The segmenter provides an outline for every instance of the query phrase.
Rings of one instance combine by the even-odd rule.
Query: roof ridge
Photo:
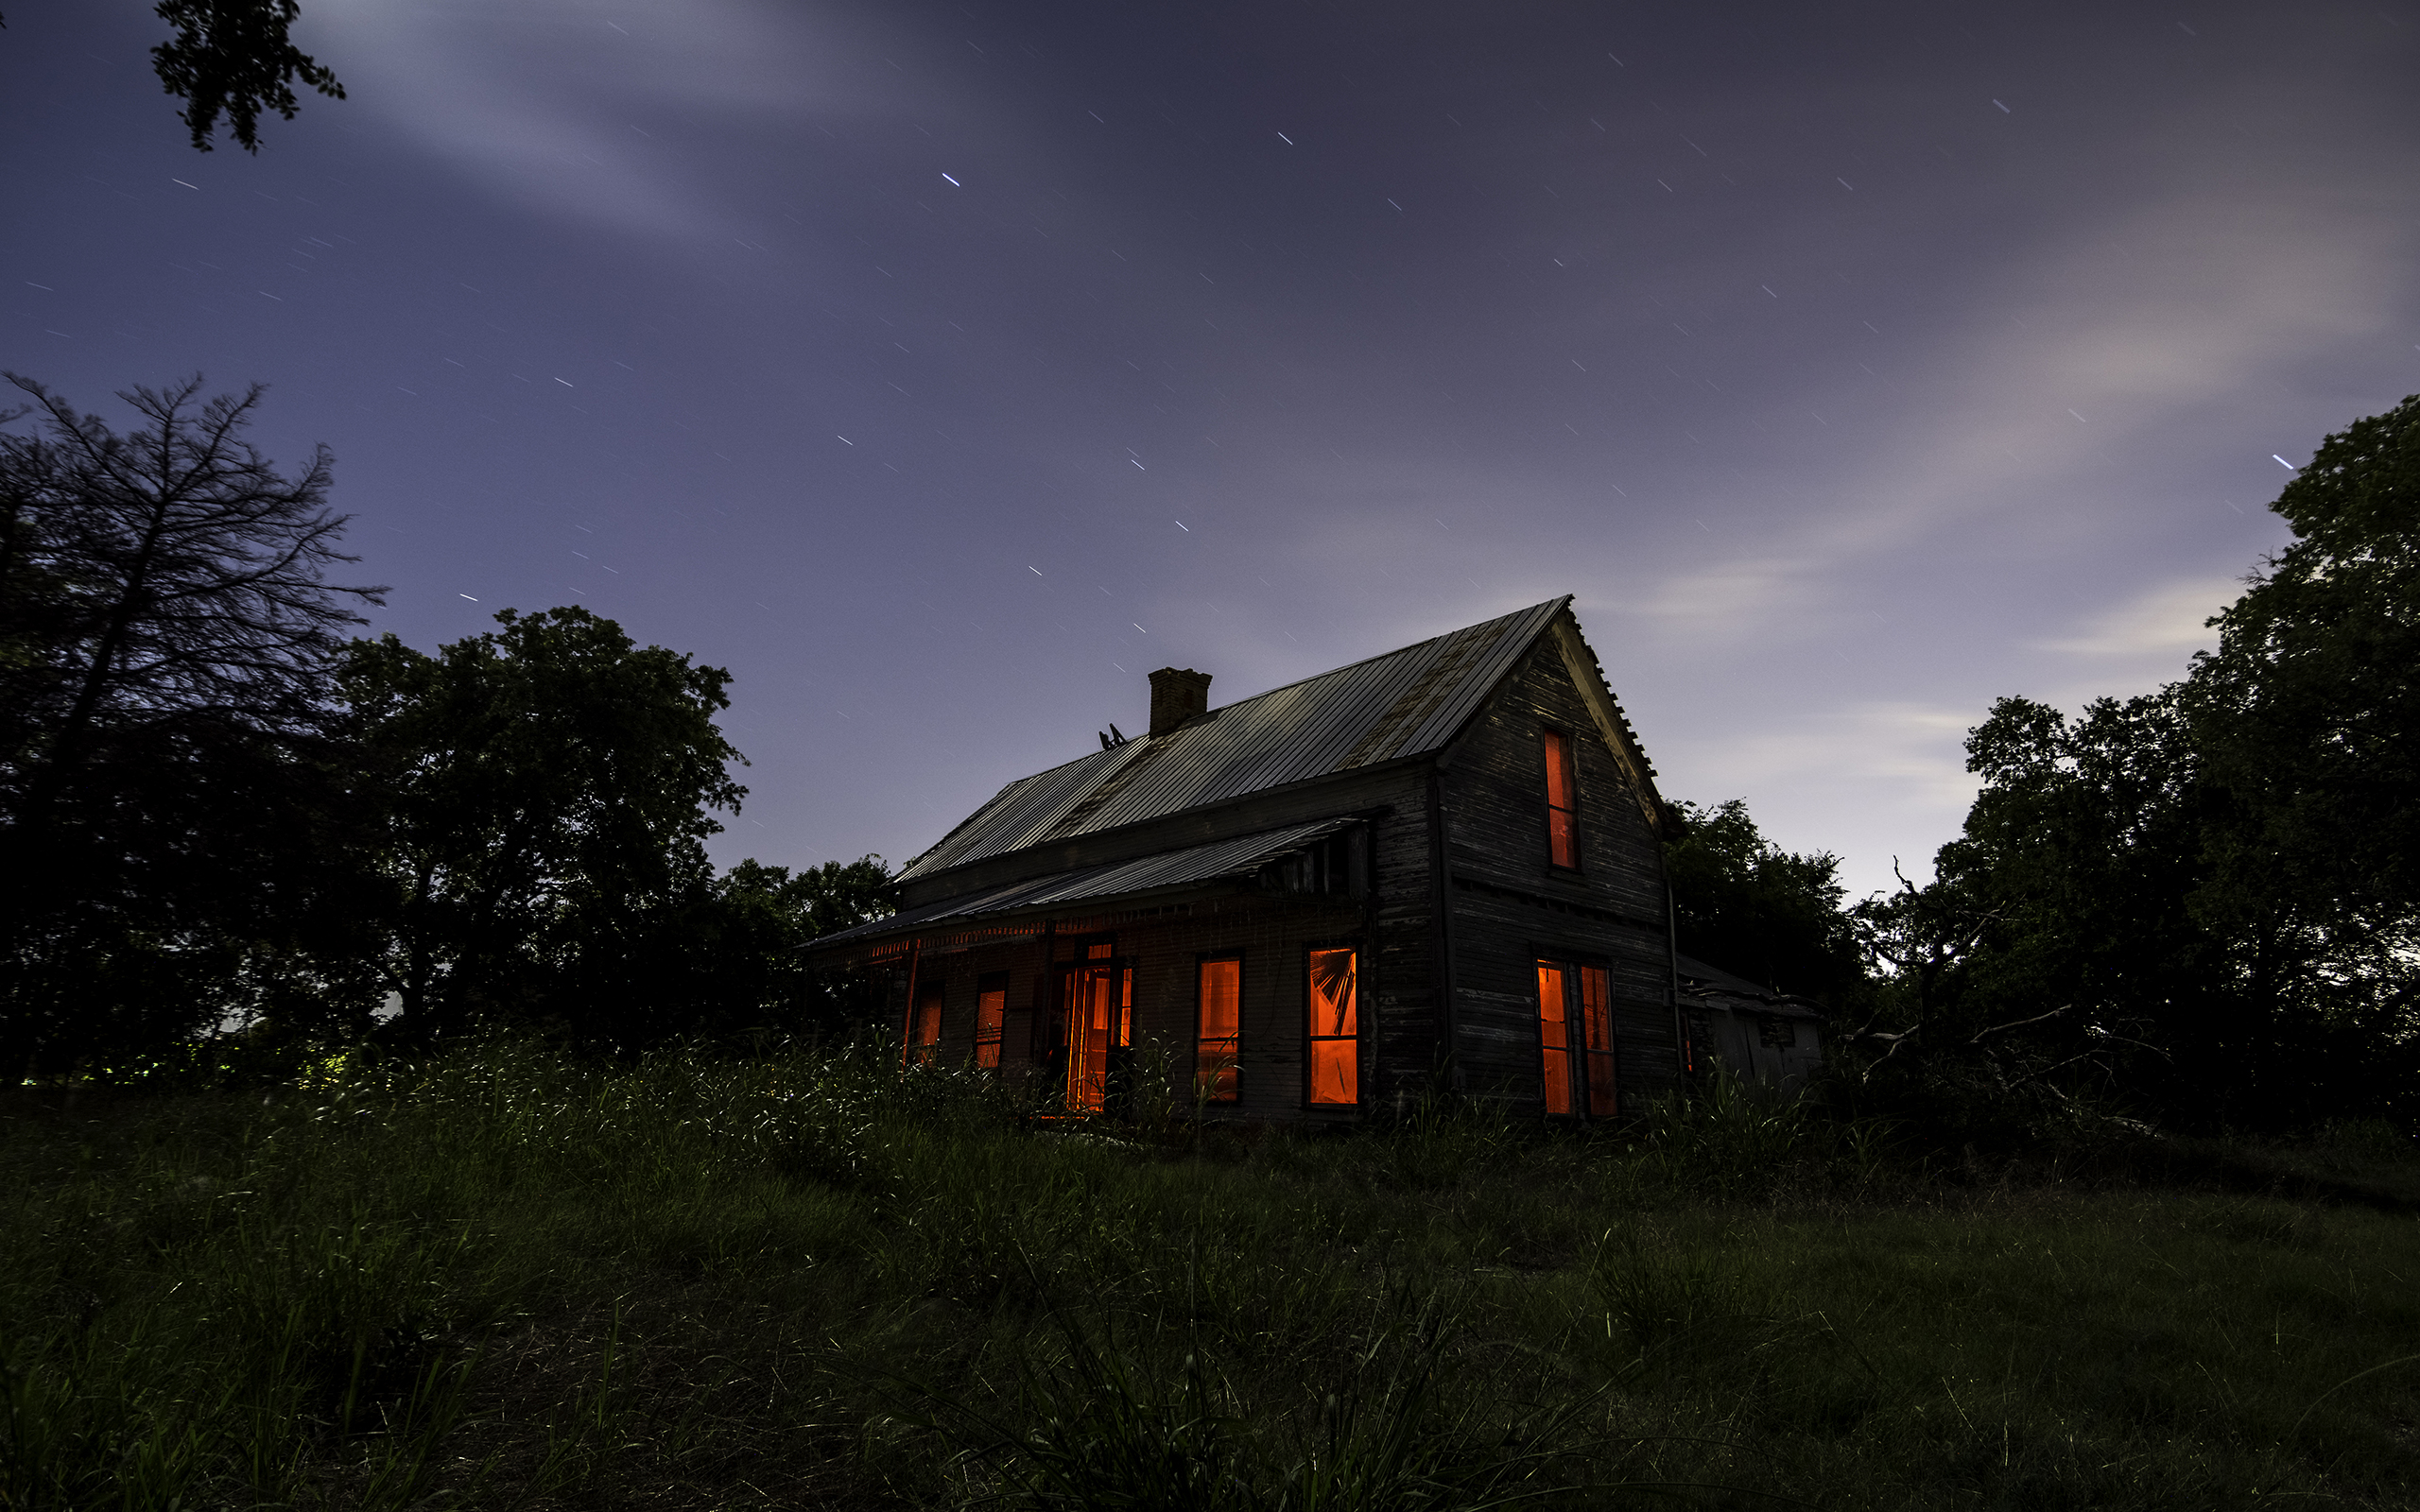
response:
[[[1568,604],[1574,595],[1564,594],[1556,599],[1547,600],[1469,625],[1459,627],[1387,651],[1378,653],[1249,696],[1207,712],[1218,713],[1374,662],[1407,653],[1453,636],[1466,634],[1534,612],[1549,604]]]

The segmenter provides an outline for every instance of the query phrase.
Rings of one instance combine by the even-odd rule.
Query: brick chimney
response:
[[[1206,712],[1211,676],[1187,669],[1167,667],[1149,673],[1150,691],[1150,734],[1155,737],[1171,732],[1186,721]]]

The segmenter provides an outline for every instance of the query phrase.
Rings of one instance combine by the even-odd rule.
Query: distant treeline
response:
[[[1848,904],[1831,854],[1788,855],[1762,838],[1740,802],[1690,811],[1695,832],[1671,853],[1683,950],[1832,1005],[1833,1096],[1979,1131],[2082,1113],[2129,1112],[2188,1127],[2292,1127],[2332,1119],[2420,1114],[2420,395],[2330,438],[2273,505],[2295,537],[2214,621],[2221,644],[2155,694],[2091,702],[2076,717],[2025,697],[2000,698],[1965,746],[1982,786],[1959,837],[1940,850],[1932,883]]]
[[[620,1047],[838,1022],[852,1006],[796,965],[800,944],[882,913],[887,870],[875,856],[794,874],[751,861],[717,875],[702,844],[745,795],[717,723],[730,679],[577,608],[496,615],[500,629],[424,653],[351,634],[381,591],[328,582],[345,564],[324,450],[295,476],[280,474],[241,438],[260,392],[202,400],[200,380],[124,394],[145,423],[124,437],[20,377],[29,398],[0,443],[0,1074],[97,1072],[247,1022],[318,1040],[376,1033],[413,1043],[495,1020],[546,1024],[578,1042]],[[2002,698],[1966,742],[1982,791],[1927,885],[1849,902],[1831,853],[1789,854],[1763,837],[1742,801],[1686,809],[1692,830],[1669,850],[1682,950],[1831,1009],[1829,1095],[1853,1107],[1977,1133],[2114,1112],[2191,1126],[2271,1127],[2420,1110],[2420,395],[2330,438],[2273,505],[2295,537],[2216,621],[2221,645],[2159,692],[2067,714],[2025,698]]]
[[[125,436],[13,374],[31,403],[4,414],[31,424],[0,433],[0,1058],[5,1076],[104,1072],[239,1025],[267,1026],[288,1040],[384,1035],[409,1042],[498,1018],[553,1025],[580,1041],[627,1047],[680,1037],[796,1028],[833,1005],[795,964],[799,944],[878,912],[887,870],[875,856],[794,874],[748,861],[717,876],[702,846],[746,793],[729,773],[742,760],[715,725],[730,676],[660,647],[636,647],[615,624],[577,608],[496,615],[500,629],[421,654],[392,637],[351,638],[382,590],[330,582],[346,566],[324,448],[294,475],[282,474],[242,438],[261,393],[202,399],[200,379],[124,394],[144,423]]]

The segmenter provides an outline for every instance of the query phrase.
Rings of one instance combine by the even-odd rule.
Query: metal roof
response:
[[[1824,1017],[1808,1000],[1796,994],[1783,993],[1710,964],[1684,955],[1675,955],[1674,964],[1684,996],[1705,1000],[1724,1001],[1740,1000],[1741,1005],[1782,1017],[1820,1019]]]
[[[1046,841],[1101,832],[1324,775],[1431,751],[1448,743],[1525,650],[1570,602],[1567,595],[1238,701],[1196,717],[1167,735],[1139,738],[1011,783],[898,875],[907,882]]]
[[[811,954],[862,943],[884,936],[941,923],[1026,909],[1251,878],[1264,866],[1359,822],[1350,816],[1273,830],[1128,861],[1080,868],[938,902],[817,939],[806,948]]]

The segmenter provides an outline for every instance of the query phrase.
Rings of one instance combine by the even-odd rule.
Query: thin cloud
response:
[[[1833,596],[1852,565],[1996,511],[2039,520],[2041,531],[2072,531],[2068,503],[2106,493],[2108,459],[2225,404],[2272,390],[2269,381],[2398,325],[2413,234],[2380,204],[2342,205],[2317,192],[2252,201],[2235,195],[2192,194],[2095,224],[2006,272],[2007,294],[1940,352],[1928,387],[1950,396],[1946,405],[1919,410],[1864,466],[1831,480],[1832,507],[1809,511],[1758,542],[1756,553],[1671,578],[1636,608],[1741,639],[1766,633],[1776,618]]]
[[[2069,633],[2035,642],[2039,649],[2092,659],[2162,659],[2174,664],[2181,674],[2184,660],[2194,650],[2216,648],[2219,635],[2204,623],[2243,592],[2242,582],[2233,579],[2204,579],[2161,585],[2089,616]]]
[[[355,108],[378,112],[406,136],[501,197],[611,232],[685,243],[727,237],[741,220],[708,191],[667,124],[686,113],[720,125],[735,113],[759,115],[789,131],[807,131],[818,118],[868,108],[872,97],[852,83],[837,58],[860,52],[822,15],[812,20],[747,0],[691,0],[676,13],[645,8],[611,9],[556,0],[515,5],[322,0],[310,10],[320,52],[347,80]]]

